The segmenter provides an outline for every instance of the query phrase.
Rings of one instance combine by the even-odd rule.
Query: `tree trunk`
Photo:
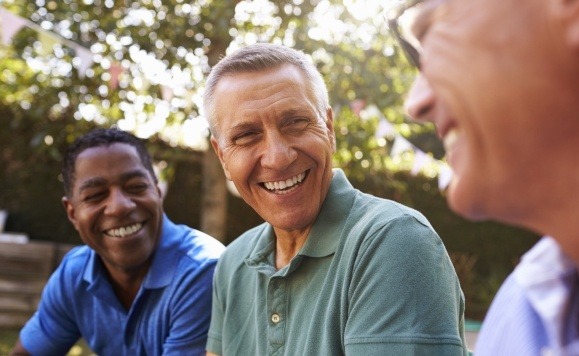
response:
[[[204,152],[203,161],[203,174],[201,204],[201,230],[223,242],[227,239],[226,235],[227,212],[227,196],[226,179],[219,160],[213,149],[210,147]]]

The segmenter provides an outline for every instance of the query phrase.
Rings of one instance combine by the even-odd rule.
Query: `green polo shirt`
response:
[[[277,271],[274,265],[275,237],[271,224],[266,223],[250,230],[231,243],[219,261],[215,272],[212,314],[207,351],[224,355],[467,355],[464,337],[464,301],[457,276],[441,240],[424,217],[416,211],[394,202],[362,193],[352,187],[341,170],[334,170],[334,175],[326,200],[303,248],[287,266]]]

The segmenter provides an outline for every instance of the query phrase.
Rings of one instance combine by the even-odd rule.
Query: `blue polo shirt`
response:
[[[82,337],[93,351],[101,355],[195,355],[204,353],[210,319],[212,278],[216,263],[224,248],[222,244],[206,234],[183,225],[175,225],[164,215],[161,239],[153,258],[151,267],[130,309],[126,310],[116,296],[106,276],[105,269],[100,259],[93,250],[86,246],[75,247],[65,257],[46,285],[37,311],[20,332],[20,340],[27,351],[34,355],[50,355],[65,354]]]

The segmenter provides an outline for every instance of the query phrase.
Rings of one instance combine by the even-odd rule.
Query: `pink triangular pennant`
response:
[[[168,86],[164,85],[161,85],[161,95],[163,100],[165,101],[169,101],[174,97],[174,93],[172,88]]]
[[[121,65],[117,63],[112,63],[109,69],[110,76],[111,76],[109,84],[110,91],[114,91],[118,86],[119,77],[123,71],[123,69]]]
[[[23,27],[27,25],[27,20],[18,16],[13,14],[4,8],[0,7],[0,22],[2,38],[2,42],[6,45],[10,44],[14,35]]]

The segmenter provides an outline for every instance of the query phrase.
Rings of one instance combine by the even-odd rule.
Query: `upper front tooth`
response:
[[[300,182],[304,179],[305,175],[305,173],[301,173],[297,175],[284,181],[274,182],[265,182],[264,184],[266,188],[270,190],[279,189],[284,189],[292,186]]]
[[[456,129],[450,129],[446,134],[443,140],[444,149],[448,151],[457,140],[458,138],[458,130]]]

